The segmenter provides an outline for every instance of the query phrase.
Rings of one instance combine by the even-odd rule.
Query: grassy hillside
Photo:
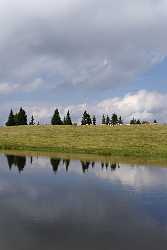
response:
[[[167,159],[167,126],[155,125],[143,125],[139,126],[117,126],[113,127],[105,126],[66,126],[24,126],[0,128],[0,150],[6,150],[11,149],[16,150],[61,152],[94,154],[105,155],[118,156],[141,157],[148,159]]]

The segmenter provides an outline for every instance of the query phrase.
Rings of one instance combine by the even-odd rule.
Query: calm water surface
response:
[[[105,163],[63,159],[56,158],[52,159],[41,157],[37,158],[27,157],[28,158],[9,155],[0,155],[0,249],[5,250],[83,250],[126,250],[139,250],[166,249],[167,245],[167,168],[121,164],[113,162],[109,162]]]

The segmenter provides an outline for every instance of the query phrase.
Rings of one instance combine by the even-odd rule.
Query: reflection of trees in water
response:
[[[109,162],[101,162],[101,165],[102,171],[105,167],[107,171],[108,169],[109,171],[109,169],[113,171],[114,170],[116,170],[116,168],[120,168],[119,162],[117,165],[117,163],[113,163],[108,161]],[[84,173],[88,172],[90,165],[91,165],[93,169],[96,165],[94,161],[93,162],[87,161],[80,161],[81,163],[83,173]]]
[[[114,170],[116,170],[116,168],[120,168],[120,167],[119,163],[111,162],[101,162],[101,167],[103,171],[104,167],[105,167],[107,171],[109,168],[113,171]]]
[[[31,155],[30,160],[31,165],[33,162],[33,157]]]
[[[11,170],[13,165],[17,167],[19,172],[23,171],[26,164],[26,157],[24,156],[18,156],[10,155],[6,155],[7,160],[10,171]],[[65,167],[66,172],[68,172],[70,165],[70,159],[52,158],[50,159],[50,163],[55,174],[59,169],[61,161]],[[101,169],[107,171],[114,171],[118,168],[120,168],[120,167],[119,163],[117,163],[109,161],[101,161]],[[90,168],[94,169],[95,168],[97,163],[95,161],[91,161],[84,160],[80,161],[83,174],[84,173],[88,173],[89,169]],[[33,158],[31,155],[30,159],[30,163],[33,164]]]
[[[90,163],[89,161],[84,161],[86,162],[82,161],[81,160],[81,164],[83,173],[88,172],[89,167]]]
[[[95,166],[95,162],[92,162],[92,168],[96,167]]]
[[[52,166],[53,171],[56,173],[58,171],[59,165],[61,161],[61,159],[59,158],[52,158],[51,157],[50,162]]]
[[[68,169],[70,164],[70,160],[68,159],[63,159],[63,165],[65,165],[66,171],[67,173],[68,171]]]
[[[17,167],[19,172],[23,171],[26,164],[26,157],[24,156],[20,156],[6,155],[7,160],[10,171],[11,170],[13,165]]]

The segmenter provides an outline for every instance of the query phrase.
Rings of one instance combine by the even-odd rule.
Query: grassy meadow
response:
[[[45,126],[27,126],[5,127],[0,127],[0,150],[13,150],[51,152],[90,154],[114,156],[138,158],[151,159],[167,159],[167,126],[163,125],[139,125],[125,126],[127,125],[113,127],[107,126],[52,126],[49,125]]]

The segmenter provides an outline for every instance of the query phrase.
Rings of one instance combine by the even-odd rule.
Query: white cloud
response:
[[[42,83],[44,83],[42,79],[36,79],[32,82],[28,83],[12,83],[14,84],[6,83],[0,83],[0,95],[8,94],[11,93],[19,91],[20,92],[30,92],[36,90],[44,84]]]
[[[50,122],[51,117],[55,108],[58,108],[62,117],[66,114],[67,110],[70,110],[72,117],[73,121],[80,123],[82,113],[86,110],[92,115],[95,114],[97,117],[99,122],[101,122],[101,118],[102,114],[107,114],[111,116],[114,112],[122,116],[123,120],[127,122],[134,117],[137,119],[153,121],[155,119],[163,123],[167,121],[167,93],[161,93],[153,91],[151,92],[145,90],[141,90],[134,93],[130,93],[122,97],[112,98],[100,101],[100,102],[92,104],[86,103],[74,105],[70,105],[66,106],[55,104],[53,105],[45,103],[41,103],[32,105],[22,105],[23,103],[15,105],[15,109],[19,109],[19,105],[24,107],[28,112],[29,118],[32,114],[35,116],[36,120],[40,120],[41,122],[46,123]],[[0,109],[0,113],[5,111],[6,113],[11,109],[10,104],[6,105],[8,106],[3,105]]]
[[[153,0],[123,0],[105,0],[101,1],[93,0],[62,0],[64,1],[52,0],[45,1],[43,0],[13,0],[0,0],[0,25],[1,31],[0,46],[1,62],[0,75],[0,82],[7,82],[12,86],[16,82],[23,85],[27,82],[33,82],[35,79],[44,77],[48,79],[48,84],[55,84],[66,83],[66,84],[110,87],[129,82],[141,73],[147,70],[164,59],[167,54],[167,36],[166,32],[167,14],[167,0],[161,0],[157,1]]]
[[[130,119],[134,117],[139,118],[143,120],[147,119],[150,120],[157,118],[161,120],[163,122],[167,121],[167,105],[165,105],[167,94],[163,94],[158,92],[149,92],[145,90],[141,90],[135,93],[130,93],[128,94],[123,97],[121,97],[110,99],[105,100],[97,104],[97,110],[99,109],[104,112],[108,113],[115,112],[122,115],[126,120]]]
[[[14,84],[10,85],[9,83],[0,83],[0,95],[5,94],[11,93],[12,92],[18,89],[20,85],[18,84]]]

